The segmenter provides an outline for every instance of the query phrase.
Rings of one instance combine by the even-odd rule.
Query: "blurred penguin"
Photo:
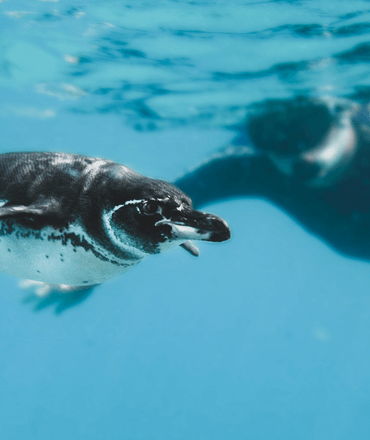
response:
[[[348,100],[329,98],[315,99],[298,97],[284,100],[270,100],[251,106],[246,122],[239,129],[239,134],[230,145],[220,150],[177,180],[175,184],[192,198],[195,206],[199,208],[210,203],[241,197],[258,197],[268,200],[285,211],[312,233],[343,255],[365,260],[370,260],[370,124],[369,107]]]

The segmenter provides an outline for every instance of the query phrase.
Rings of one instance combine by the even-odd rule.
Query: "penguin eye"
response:
[[[159,212],[159,206],[156,202],[152,201],[147,201],[141,205],[141,212],[147,215],[153,215]]]

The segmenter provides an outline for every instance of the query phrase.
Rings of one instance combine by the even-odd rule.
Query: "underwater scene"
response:
[[[0,0],[0,154],[22,152],[66,153],[110,160],[145,176],[135,187],[137,175],[129,170],[122,178],[131,195],[107,208],[112,191],[102,192],[111,182],[104,178],[74,205],[74,216],[100,220],[107,228],[86,229],[77,241],[69,240],[70,253],[63,254],[66,242],[54,235],[63,230],[67,212],[60,200],[68,201],[79,181],[74,161],[84,160],[94,176],[106,162],[58,155],[48,157],[66,158],[62,165],[74,183],[65,189],[63,179],[55,179],[55,165],[42,173],[36,170],[36,155],[14,155],[11,161],[0,159],[0,438],[6,440],[177,440],[365,440],[370,438],[370,113],[370,2],[366,0],[104,0]],[[108,238],[138,259],[153,254],[124,274],[117,273],[117,263],[104,256],[95,267],[89,265]],[[37,249],[46,233],[62,250],[56,267],[47,255],[40,263]],[[35,266],[59,274],[55,279],[29,276]],[[177,197],[177,219],[167,210],[168,193]],[[155,182],[150,197],[141,187],[152,177],[176,186]],[[74,262],[74,254],[90,257],[80,266]],[[136,217],[154,224],[138,230]],[[29,177],[15,195],[11,185]],[[62,206],[56,215],[44,216],[51,206]],[[84,286],[81,271],[86,269],[92,277]],[[153,243],[149,233],[164,227]],[[195,215],[190,225],[185,215]],[[192,199],[196,214],[184,193]]]

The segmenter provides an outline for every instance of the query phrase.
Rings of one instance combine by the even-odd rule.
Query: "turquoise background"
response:
[[[200,243],[201,257],[195,258],[180,249],[148,259],[132,270],[96,289],[85,302],[56,316],[53,305],[35,313],[36,300],[17,287],[17,279],[0,274],[0,437],[5,440],[144,439],[358,440],[370,437],[370,264],[341,257],[273,205],[256,199],[239,199],[207,206],[206,210],[226,218],[233,232],[231,241],[220,244]],[[260,100],[298,95],[354,97],[366,101],[369,89],[369,2],[364,0],[256,1],[79,1],[8,1],[0,2],[0,151],[63,151],[113,159],[147,175],[172,181],[236,136],[235,126],[244,120],[249,105]]]

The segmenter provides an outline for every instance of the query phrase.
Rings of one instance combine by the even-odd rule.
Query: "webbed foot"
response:
[[[52,284],[30,280],[21,280],[19,283],[19,287],[25,290],[31,289],[32,293],[24,299],[25,303],[35,302],[34,310],[39,311],[50,306],[51,307],[55,305],[55,313],[59,314],[67,309],[76,305],[84,301],[92,292],[95,286],[82,287],[78,286],[72,286],[61,284]]]

